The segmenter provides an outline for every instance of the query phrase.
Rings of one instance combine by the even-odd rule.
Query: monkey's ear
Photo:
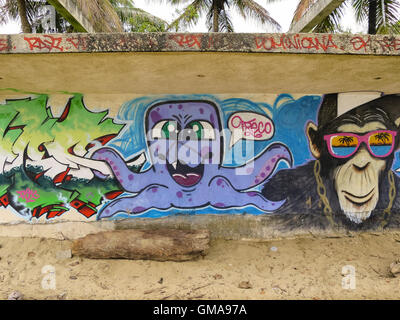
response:
[[[396,119],[395,122],[396,126],[399,127],[400,123],[400,117]]]
[[[312,122],[308,122],[306,128],[306,132],[309,143],[309,147],[311,152],[316,159],[319,159],[321,154],[320,153],[315,142],[316,136],[318,129],[318,127]]]

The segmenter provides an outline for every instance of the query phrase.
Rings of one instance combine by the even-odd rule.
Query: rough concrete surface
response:
[[[202,52],[206,51],[215,52],[263,52],[286,53],[320,53],[343,54],[357,54],[400,55],[400,40],[399,36],[385,35],[334,34],[290,33],[286,34],[276,33],[261,33],[257,34],[251,33],[121,33],[93,34],[80,33],[76,34],[34,34],[0,35],[0,53],[58,53],[81,52],[119,52],[123,51],[138,52],[171,52],[194,51]]]

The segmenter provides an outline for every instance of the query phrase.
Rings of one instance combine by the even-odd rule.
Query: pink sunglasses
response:
[[[334,157],[339,158],[346,158],[355,154],[358,150],[362,142],[367,146],[368,150],[372,156],[380,158],[386,157],[392,153],[394,148],[395,142],[396,131],[386,130],[375,130],[362,135],[358,135],[353,133],[336,133],[323,136],[325,141],[326,141],[329,153]]]

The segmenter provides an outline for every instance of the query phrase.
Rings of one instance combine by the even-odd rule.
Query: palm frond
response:
[[[167,28],[168,24],[166,21],[147,12],[141,9],[131,6],[118,6],[114,8],[126,30],[132,32],[144,32],[144,29],[137,31],[140,29],[140,25],[147,24],[149,28],[155,31],[163,31]]]
[[[242,16],[245,18],[249,17],[262,24],[272,26],[275,30],[279,31],[281,28],[280,24],[276,20],[272,18],[267,10],[256,2],[252,0],[236,0],[232,2],[237,8]]]
[[[18,17],[18,9],[16,1],[4,0],[0,0],[0,24],[5,24],[12,20],[16,20]]]
[[[386,34],[390,33],[395,34],[400,34],[400,24],[399,26],[400,18],[400,3],[395,0],[385,0],[382,5],[382,1],[378,2],[377,15],[377,20],[376,18],[377,26],[377,33],[382,34]]]
[[[124,32],[123,27],[118,15],[114,9],[112,3],[108,0],[75,0],[78,7],[87,18],[92,24],[96,32]]]
[[[232,23],[231,19],[227,10],[222,10],[219,15],[219,19],[218,24],[219,22],[219,31],[222,32],[234,32],[233,24]]]
[[[347,5],[345,1],[341,5],[331,12],[331,14],[313,28],[312,32],[319,33],[334,33],[340,31],[340,22],[343,17],[344,13],[344,11]]]
[[[132,0],[109,0],[114,9],[119,17],[126,31],[133,32],[158,32],[165,31],[168,24],[166,21],[147,12],[139,8],[135,7]]]
[[[211,0],[203,1],[205,0],[195,0],[184,8],[179,16],[175,20],[171,22],[167,29],[170,30],[175,29],[176,32],[180,28],[185,28],[194,26],[198,21],[199,19],[206,11]]]
[[[19,19],[19,15],[17,3],[15,0],[0,0],[0,24],[4,24],[9,22],[14,21]],[[26,10],[27,18],[30,24],[32,24],[37,16],[38,9],[42,6],[46,4],[46,0],[38,0],[36,1],[26,1]]]
[[[377,33],[385,34],[388,33],[400,33],[399,25],[398,23],[400,19],[400,4],[398,0],[384,0],[382,5],[382,0],[377,0],[377,10],[376,23]],[[356,21],[361,24],[368,21],[369,0],[352,0],[352,5],[354,9]]]
[[[367,0],[352,0],[352,7],[354,8],[356,21],[358,23],[362,23],[368,21],[368,9],[369,1]]]

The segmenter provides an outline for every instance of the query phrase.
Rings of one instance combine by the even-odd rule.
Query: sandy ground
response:
[[[0,238],[0,299],[7,299],[11,292],[18,291],[27,299],[243,299],[400,299],[400,277],[393,277],[389,271],[389,264],[400,257],[400,233],[380,234],[365,234],[343,238],[318,238],[288,239],[263,242],[213,240],[208,255],[198,260],[186,262],[163,262],[136,260],[93,260],[76,257],[62,259],[59,253],[70,248],[71,241],[34,238]],[[355,289],[343,289],[342,284],[342,268],[347,265],[355,266]],[[54,268],[55,282],[44,282],[43,278],[50,275],[41,273],[45,265],[44,271]],[[240,285],[241,281],[248,285]],[[50,285],[55,284],[55,289]]]

